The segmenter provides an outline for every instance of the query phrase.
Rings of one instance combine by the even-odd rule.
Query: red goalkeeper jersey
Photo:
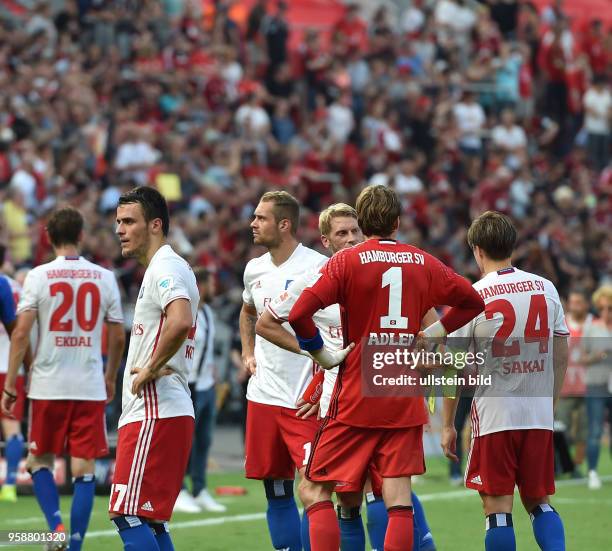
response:
[[[428,421],[423,397],[416,393],[411,397],[399,396],[392,390],[371,396],[363,386],[365,371],[372,372],[372,349],[389,349],[389,345],[409,347],[420,329],[423,316],[430,308],[441,305],[456,306],[441,321],[449,332],[463,325],[484,309],[484,303],[468,281],[458,275],[434,257],[415,247],[389,239],[370,239],[365,242],[335,254],[322,269],[319,279],[310,287],[305,289],[291,311],[289,320],[299,336],[310,338],[316,331],[309,319],[316,310],[338,302],[342,308],[342,320],[345,343],[355,342],[355,348],[341,365],[328,415],[345,424],[360,427],[395,428],[422,425]]]

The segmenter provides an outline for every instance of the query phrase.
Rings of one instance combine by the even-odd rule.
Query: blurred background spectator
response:
[[[399,191],[404,209],[401,237],[435,254],[465,276],[479,275],[465,241],[465,229],[473,215],[489,207],[512,214],[520,231],[517,265],[552,279],[564,297],[575,284],[589,293],[612,279],[612,166],[610,162],[610,82],[612,58],[612,16],[599,0],[516,2],[512,0],[375,0],[347,3],[336,0],[247,0],[98,0],[7,0],[0,3],[0,238],[8,245],[7,272],[43,262],[52,254],[44,233],[45,215],[54,205],[67,202],[77,206],[88,222],[85,254],[117,271],[124,298],[128,324],[143,270],[133,260],[121,258],[114,234],[114,212],[119,195],[134,185],[149,184],[159,188],[172,206],[172,244],[193,264],[215,271],[219,288],[214,307],[218,315],[217,365],[221,379],[235,377],[231,358],[245,262],[261,252],[252,247],[249,223],[260,193],[281,187],[296,195],[304,205],[301,240],[318,248],[317,210],[337,200],[352,202],[364,185],[383,182]],[[240,409],[237,389],[229,408]]]

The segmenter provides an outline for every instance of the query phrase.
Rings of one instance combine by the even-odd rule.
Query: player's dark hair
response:
[[[476,246],[480,247],[491,260],[500,261],[511,257],[513,251],[517,240],[517,231],[510,217],[495,211],[487,211],[474,220],[468,229],[467,240],[469,245],[472,250]]]
[[[262,202],[273,202],[273,212],[276,224],[285,219],[290,220],[291,226],[290,232],[294,237],[297,233],[299,225],[300,208],[299,203],[290,193],[283,191],[271,191],[263,194],[260,200]]]
[[[356,202],[356,208],[359,226],[360,226],[364,235],[369,236],[375,235],[382,237],[388,237],[397,229],[398,223],[398,219],[401,213],[401,205],[397,194],[390,188],[384,185],[373,185],[365,188],[359,195]]]
[[[51,243],[54,247],[58,247],[68,245],[78,245],[84,224],[83,218],[79,211],[72,207],[64,207],[54,211],[51,215],[47,223],[47,232]]]
[[[121,195],[118,202],[119,205],[132,204],[137,203],[141,205],[146,223],[158,218],[161,219],[163,236],[167,236],[169,232],[169,215],[167,203],[161,193],[152,187],[145,186],[141,186]]]

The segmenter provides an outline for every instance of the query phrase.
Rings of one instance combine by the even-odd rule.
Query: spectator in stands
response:
[[[584,123],[587,134],[587,145],[590,159],[597,171],[601,171],[608,164],[610,157],[610,126],[612,119],[612,97],[609,86],[605,77],[601,76],[596,76],[591,86],[587,91],[584,97],[584,104],[585,114]]]
[[[605,285],[598,288],[592,297],[593,303],[600,317],[583,330],[582,338],[583,362],[586,367],[586,400],[588,427],[587,448],[588,478],[588,488],[593,489],[601,489],[601,481],[597,472],[603,430],[605,410],[612,411],[612,399],[610,387],[612,383],[612,286]]]

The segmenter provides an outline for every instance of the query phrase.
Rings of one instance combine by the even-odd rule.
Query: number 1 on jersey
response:
[[[380,317],[380,327],[384,329],[407,329],[408,325],[408,317],[401,316],[402,296],[402,268],[397,266],[390,268],[382,274],[382,288],[389,286],[389,295],[388,314]]]

